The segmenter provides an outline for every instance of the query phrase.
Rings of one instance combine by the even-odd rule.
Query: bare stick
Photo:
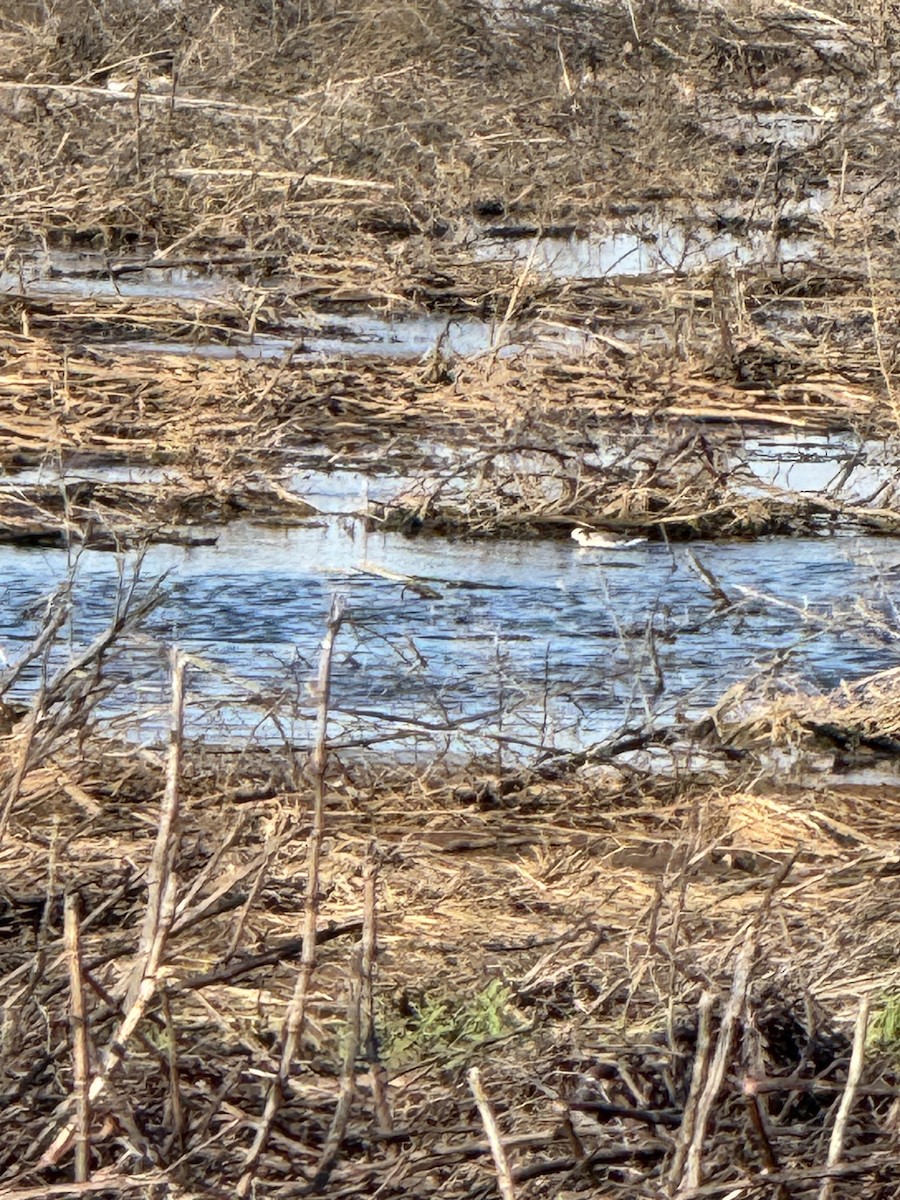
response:
[[[481,1081],[479,1068],[473,1066],[466,1076],[480,1114],[495,1165],[499,1191],[503,1200],[516,1200],[510,1168],[495,1119]]]
[[[360,1042],[361,1022],[362,969],[360,952],[356,957],[356,971],[349,984],[347,1015],[346,1042],[341,1071],[338,1101],[313,1178],[310,1190],[321,1190],[327,1182],[335,1164],[343,1141],[350,1115],[352,1102],[356,1091],[355,1071]]]
[[[369,1067],[375,1112],[380,1128],[385,1131],[393,1129],[393,1118],[387,1097],[386,1074],[380,1057],[374,1007],[374,988],[377,960],[376,888],[377,878],[377,863],[370,857],[364,872],[364,916],[361,965],[363,994],[362,1001],[364,1016],[364,1041],[366,1057]]]
[[[0,840],[4,838],[10,816],[19,797],[22,784],[31,762],[31,753],[35,740],[36,732],[44,710],[43,705],[45,691],[42,687],[33,701],[30,713],[23,724],[15,771],[0,814]]]
[[[65,898],[64,917],[64,932],[70,980],[70,1013],[74,1086],[73,1093],[76,1115],[75,1179],[80,1184],[90,1179],[90,1136],[91,1108],[89,1096],[90,1062],[87,1029],[80,927],[80,900],[76,893],[68,893]]]
[[[89,1102],[93,1105],[107,1089],[110,1079],[125,1056],[127,1043],[133,1035],[156,991],[158,974],[165,942],[165,934],[174,911],[174,885],[165,893],[163,913],[165,920],[161,924],[156,943],[153,947],[137,994],[131,1007],[126,1013],[112,1039],[104,1060],[102,1070],[93,1078],[88,1093]],[[59,1131],[38,1164],[39,1169],[56,1164],[71,1145],[76,1123],[70,1120]]]
[[[693,1140],[699,1102],[707,1077],[712,1047],[711,1016],[716,994],[704,991],[699,1003],[697,1044],[690,1088],[685,1107],[683,1122],[678,1134],[677,1146],[669,1174],[669,1188],[671,1192],[677,1189],[683,1174],[686,1157]]]
[[[703,1145],[714,1103],[721,1089],[730,1058],[735,1033],[746,1003],[757,940],[755,928],[748,932],[735,966],[732,988],[723,1016],[715,1051],[707,1078],[697,1104],[695,1127],[686,1157],[686,1167],[680,1191],[692,1190],[699,1186]]]
[[[183,732],[185,657],[177,650],[173,650],[171,657],[172,692],[168,755],[164,796],[161,804],[157,837],[148,871],[148,888],[147,905],[138,950],[138,958],[124,1003],[126,1010],[133,1004],[151,954],[151,949],[157,941],[161,925],[163,898],[173,876],[178,840],[177,825]]]
[[[743,944],[735,965],[731,993],[725,1008],[713,1058],[697,1103],[695,1124],[685,1158],[685,1168],[678,1184],[678,1196],[699,1187],[703,1146],[714,1104],[723,1085],[736,1032],[746,1006],[761,921],[769,913],[774,895],[789,874],[797,857],[796,852],[776,872],[757,911],[753,916],[746,931]]]
[[[139,563],[131,585],[117,598],[116,611],[108,627],[81,653],[41,686],[31,703],[29,714],[22,723],[15,769],[0,811],[0,841],[3,837],[27,772],[41,763],[58,737],[69,727],[83,728],[87,714],[103,690],[97,687],[103,655],[122,633],[144,617],[161,599],[160,585],[154,585],[143,598],[135,599],[139,576]],[[52,710],[66,701],[69,713]]]
[[[168,1072],[170,1116],[169,1124],[172,1130],[171,1138],[180,1154],[184,1154],[186,1148],[185,1141],[185,1133],[186,1123],[184,1107],[182,1102],[180,1078],[178,1063],[177,1034],[172,1018],[170,999],[165,983],[160,991],[161,1011],[166,1030],[166,1055]]]
[[[267,951],[257,955],[243,956],[239,959],[217,967],[205,974],[171,981],[170,986],[171,992],[197,990],[225,982],[232,982],[261,968],[302,956],[304,941],[303,937],[297,937],[271,945]],[[321,945],[340,937],[359,934],[362,929],[362,920],[351,919],[337,924],[331,923],[316,933],[317,944]]]
[[[856,1022],[852,1049],[845,1090],[842,1096],[830,1141],[826,1167],[830,1169],[837,1167],[841,1161],[849,1117],[855,1100],[865,1061],[865,1049],[870,1001],[868,996],[864,996],[861,1000]],[[830,1200],[834,1189],[834,1178],[830,1176],[824,1180],[819,1193],[819,1200]]]
[[[246,1157],[242,1174],[235,1191],[239,1198],[247,1197],[252,1187],[256,1168],[267,1142],[276,1115],[287,1097],[291,1065],[295,1057],[305,1023],[309,989],[316,962],[316,938],[319,907],[319,870],[325,823],[325,775],[328,754],[327,733],[332,659],[335,640],[344,618],[345,604],[343,597],[334,596],[321,649],[317,685],[318,704],[315,742],[308,769],[313,784],[314,806],[308,851],[307,885],[301,960],[293,994],[286,1013],[282,1034],[282,1049],[278,1069],[267,1096],[265,1108],[254,1142]]]
[[[159,974],[168,933],[175,915],[177,881],[173,867],[176,844],[175,832],[178,803],[178,770],[180,766],[183,717],[183,690],[185,659],[179,651],[172,651],[172,722],[170,734],[170,751],[165,791],[160,814],[160,826],[150,871],[147,912],[141,937],[141,948],[126,998],[124,1016],[112,1039],[101,1069],[94,1077],[88,1090],[88,1103],[94,1105],[107,1088],[113,1074],[125,1056],[127,1043],[133,1035],[157,989]],[[78,1122],[69,1119],[59,1129],[39,1163],[40,1168],[55,1164],[70,1147]],[[153,940],[147,944],[148,931],[153,927]]]
[[[0,696],[5,695],[15,683],[30,663],[41,656],[54,639],[70,613],[71,603],[68,593],[68,585],[63,585],[49,602],[45,623],[39,634],[18,660],[0,676]]]
[[[766,1125],[765,1117],[758,1093],[752,1090],[744,1089],[743,1096],[745,1104],[751,1124],[755,1133],[758,1146],[766,1171],[774,1175],[779,1173],[780,1167]],[[783,1184],[776,1185],[776,1193],[780,1200],[786,1200],[788,1194]]]

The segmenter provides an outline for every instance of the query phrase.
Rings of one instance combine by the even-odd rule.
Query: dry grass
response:
[[[806,529],[833,517],[894,529],[896,504],[807,508],[733,494],[729,454],[742,423],[883,435],[896,426],[894,28],[879,8],[850,5],[584,5],[537,11],[456,1],[412,6],[49,2],[0,8],[1,229],[11,245],[90,246],[113,273],[135,255],[176,266],[218,263],[234,288],[206,302],[6,298],[2,317],[4,466],[82,459],[164,465],[178,473],[148,513],[141,488],[22,493],[3,502],[13,535],[136,537],[171,521],[224,519],[256,499],[288,512],[276,475],[312,446],[344,465],[381,458],[417,479],[415,501],[376,518],[429,520],[470,532],[566,529],[585,519],[676,536]],[[897,787],[840,774],[866,755],[896,754],[896,688],[888,676],[828,697],[776,697],[751,715],[730,696],[682,767],[647,773],[610,751],[499,775],[479,765],[408,772],[373,757],[306,774],[305,749],[190,745],[175,732],[169,754],[104,734],[93,715],[116,681],[107,664],[117,639],[137,636],[151,594],[73,664],[45,677],[26,713],[4,705],[0,766],[2,843],[0,1090],[7,1120],[0,1179],[2,1200],[59,1195],[301,1196],[490,1197],[498,1185],[520,1197],[889,1197],[897,1195],[897,1041],[886,1035],[897,994]],[[599,339],[589,358],[431,356],[427,362],[134,358],[115,348],[122,336],[240,343],[318,308],[362,305],[573,325]],[[550,281],[511,263],[477,261],[467,240],[497,224],[504,235],[661,225],[675,220],[783,240],[809,231],[819,240],[816,264],[784,263],[735,273],[677,270],[662,282]],[[64,587],[22,668],[38,666],[69,611]],[[436,438],[459,449],[452,473],[429,456]],[[770,115],[796,118],[812,136],[772,132]],[[609,438],[621,441],[612,465],[595,465]],[[301,930],[317,922],[316,955]]]
[[[376,452],[391,469],[421,466],[423,436],[494,453],[527,442],[566,453],[570,438],[635,427],[666,448],[701,430],[716,458],[736,427],[752,424],[813,431],[897,432],[895,362],[900,328],[894,282],[893,30],[876,8],[836,5],[814,11],[782,4],[574,5],[548,11],[455,0],[391,10],[355,2],[345,6],[238,3],[212,9],[172,2],[153,18],[132,0],[36,4],[0,17],[0,49],[7,66],[0,93],[9,132],[0,155],[7,268],[14,272],[27,245],[90,249],[106,283],[150,259],[155,269],[218,265],[226,280],[204,299],[28,296],[11,287],[4,305],[0,410],[8,456],[33,461],[55,451],[175,464],[208,481],[211,513],[247,471],[270,473],[297,449],[322,444],[348,462]],[[297,353],[280,364],[120,354],[116,342],[129,339],[244,345],[263,333],[299,340],[329,313],[360,310],[400,316],[429,311],[490,321],[499,341],[551,326],[581,333],[590,353],[459,359],[437,348],[426,363],[324,360]],[[672,272],[659,279],[561,279],[529,269],[527,254],[505,252],[511,238],[631,232],[650,241],[673,226],[685,237],[766,245],[762,260],[728,272],[673,253]],[[709,481],[634,478],[598,480],[609,518],[684,537],[807,530],[828,513],[710,495]],[[557,527],[594,515],[588,507],[540,503],[515,491],[432,512],[438,527],[479,533]],[[852,518],[890,530],[896,519],[891,503]],[[497,256],[485,260],[472,244],[494,232]]]
[[[498,9],[458,0],[448,5],[422,3],[396,12],[356,2],[337,10],[236,4],[220,11],[175,4],[154,22],[138,4],[52,5],[3,27],[8,72],[4,95],[11,133],[5,163],[11,203],[6,220],[16,235],[78,229],[221,245],[235,239],[259,252],[309,251],[322,241],[335,248],[347,238],[385,258],[381,234],[401,238],[433,234],[433,222],[467,223],[480,214],[545,226],[588,220],[629,205],[747,201],[763,221],[826,174],[842,174],[844,195],[893,148],[887,129],[872,110],[890,102],[872,59],[890,61],[890,28],[873,38],[873,13],[846,10],[833,22],[774,5],[735,4],[731,8],[586,5],[541,15],[516,5]],[[812,121],[812,145],[785,146],[778,157],[762,135],[762,119],[772,110]],[[120,80],[125,94],[109,91],[109,76]],[[144,90],[138,113],[133,95],[139,79]],[[40,163],[43,182],[34,190],[34,168]],[[826,114],[838,107],[837,130]]]
[[[254,1173],[258,1195],[300,1194],[315,1177],[344,1089],[349,1105],[335,1160],[312,1188],[333,1196],[378,1190],[393,1196],[490,1195],[494,1170],[465,1076],[477,1064],[496,1118],[517,1195],[674,1195],[770,1195],[774,1176],[795,1196],[815,1196],[828,1178],[839,1195],[894,1195],[896,1046],[869,1048],[836,1161],[826,1164],[859,999],[867,996],[878,1015],[900,981],[896,959],[896,788],[788,780],[753,757],[737,768],[663,778],[612,766],[462,777],[333,762],[327,778],[317,961],[289,1086]],[[74,1099],[68,1009],[75,974],[83,983],[91,1079],[109,1054],[123,1060],[83,1121],[90,1186],[119,1195],[156,1189],[211,1197],[234,1192],[275,1068],[299,953],[313,786],[293,757],[251,750],[239,756],[184,746],[168,872],[151,869],[160,797],[176,786],[156,753],[128,754],[59,718],[67,703],[58,688],[55,731],[22,774],[23,732],[6,740],[4,775],[18,774],[4,845],[3,1060],[8,1135],[4,1152],[5,1196],[69,1192],[73,1140],[59,1140]],[[150,877],[174,887],[170,925],[133,1034],[121,1035]],[[376,874],[377,982],[371,1003],[378,1043],[361,1043],[342,1069],[353,1015],[367,987],[354,946],[366,917],[365,870]],[[65,895],[80,897],[76,964],[62,952],[62,914]],[[724,1072],[705,1111],[696,1090],[720,1058]]]
[[[610,351],[572,362],[533,355],[446,361],[437,373],[431,364],[361,359],[337,363],[289,354],[275,361],[196,359],[173,355],[137,356],[100,345],[79,351],[32,331],[28,337],[4,338],[8,367],[0,379],[0,413],[6,470],[42,464],[66,474],[80,465],[148,465],[164,469],[166,480],[158,484],[86,483],[23,485],[3,495],[0,516],[7,538],[78,539],[92,522],[94,539],[132,543],[142,537],[177,537],[177,525],[215,524],[236,516],[293,521],[311,515],[310,507],[284,490],[279,480],[299,463],[397,472],[400,477],[394,502],[369,512],[380,527],[480,535],[566,534],[577,523],[599,524],[674,539],[809,533],[844,525],[891,533],[899,522],[893,489],[881,489],[867,501],[840,489],[811,496],[758,487],[742,465],[740,418],[771,419],[776,429],[806,435],[840,425],[874,433],[883,410],[859,389],[823,381],[819,398],[788,383],[768,400],[716,383],[649,358],[625,359]]]

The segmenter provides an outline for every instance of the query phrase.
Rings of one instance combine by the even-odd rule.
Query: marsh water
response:
[[[192,732],[220,738],[309,741],[313,703],[310,685],[332,595],[346,597],[348,619],[338,638],[334,669],[332,734],[344,745],[372,743],[397,753],[476,750],[518,757],[544,747],[572,749],[599,741],[622,726],[698,712],[718,700],[729,685],[776,669],[779,679],[821,690],[900,662],[894,595],[900,572],[900,539],[837,537],[681,546],[648,543],[626,551],[585,551],[566,541],[459,541],[367,534],[355,520],[336,518],[290,530],[238,524],[224,529],[214,547],[154,547],[142,564],[144,580],[167,572],[165,603],[150,618],[146,634],[127,643],[114,663],[120,683],[106,714],[152,741],[161,730],[166,704],[165,647],[174,642],[191,654],[189,724]],[[76,578],[76,607],[68,633],[72,644],[83,645],[109,621],[122,562],[108,553],[84,551],[73,564],[65,552],[2,547],[0,551],[0,643],[9,662],[21,654],[40,626],[43,598],[72,570]],[[35,670],[18,687],[23,697],[36,685]],[[711,574],[730,603],[710,588]]]
[[[376,745],[395,753],[488,752],[512,757],[588,746],[624,727],[700,713],[735,683],[769,675],[788,685],[824,689],[900,662],[900,627],[893,603],[900,571],[900,538],[848,536],[674,545],[653,541],[626,551],[584,551],[567,538],[517,541],[457,540],[365,533],[368,501],[396,497],[412,480],[351,470],[307,473],[300,464],[284,485],[310,502],[321,517],[291,528],[240,523],[214,530],[215,545],[151,548],[140,565],[144,584],[165,573],[166,600],[111,663],[119,684],[105,715],[137,738],[158,739],[167,707],[166,648],[176,643],[193,656],[189,694],[189,730],[214,738],[309,741],[314,702],[310,684],[332,596],[346,596],[347,614],[335,657],[332,731],[343,745]],[[346,315],[313,314],[271,335],[247,333],[242,346],[106,339],[107,347],[147,355],[170,351],[201,356],[315,354],[331,358],[516,353],[525,346],[547,353],[578,354],[589,348],[589,334],[567,327],[490,324],[471,316],[398,318],[364,312]],[[806,259],[814,245],[667,228],[621,230],[590,239],[490,239],[483,231],[470,251],[485,261],[503,259],[564,278],[668,273],[704,262]],[[134,569],[134,558],[1,546],[0,551],[0,649],[11,664],[40,630],[45,598],[71,575],[75,600],[71,621],[45,669],[53,669],[108,624],[120,579]],[[142,262],[111,264],[101,255],[52,252],[7,262],[0,276],[0,292],[49,303],[120,299],[241,306],[262,291],[206,272]],[[884,502],[895,486],[894,454],[844,438],[757,433],[736,448],[734,467],[746,492],[838,494],[844,503]],[[66,476],[127,484],[163,482],[167,473],[146,467],[102,466]],[[53,467],[6,476],[4,489],[56,481]],[[33,693],[40,671],[35,665],[16,684],[19,700]],[[462,467],[448,459],[451,480],[464,489]]]
[[[352,304],[317,311],[302,296],[302,281],[282,276],[263,276],[244,279],[195,264],[183,265],[136,254],[113,258],[103,252],[34,248],[8,255],[0,265],[0,294],[19,301],[61,307],[96,302],[99,311],[81,315],[91,323],[84,345],[139,356],[175,354],[198,358],[263,360],[301,357],[416,359],[434,353],[465,357],[493,354],[506,357],[526,352],[571,357],[589,352],[612,337],[622,343],[660,339],[661,333],[644,321],[608,328],[602,337],[586,327],[541,320],[485,320],[469,311],[453,313],[387,313]],[[703,220],[661,222],[649,215],[582,236],[515,236],[516,230],[475,227],[459,239],[458,253],[482,265],[501,264],[559,281],[598,279],[658,279],[714,266],[738,268],[758,263],[783,268],[815,259],[822,247],[813,237],[780,238],[767,229],[746,228],[740,235],[721,230],[722,213],[708,212]],[[152,320],[137,338],[132,324],[122,331],[110,320],[104,330],[97,320],[106,305],[174,305],[196,317],[189,337],[169,340],[156,337]],[[258,328],[258,311],[277,311],[281,300],[292,296],[303,312],[302,318],[287,316],[270,329]],[[789,208],[796,220],[815,216],[824,205],[823,194],[817,191]],[[204,313],[224,310],[230,317],[214,338],[203,322]]]

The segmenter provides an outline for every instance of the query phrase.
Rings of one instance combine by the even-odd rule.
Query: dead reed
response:
[[[5,237],[0,392],[3,467],[58,466],[60,483],[25,485],[0,494],[0,537],[114,547],[241,515],[307,516],[280,476],[299,462],[390,467],[412,481],[372,522],[466,533],[560,532],[584,521],[671,538],[818,531],[839,524],[895,532],[895,491],[807,498],[747,487],[742,429],[896,435],[895,29],[878,5],[608,4],[540,8],[476,3],[206,5],[49,2],[0,7],[0,229]],[[160,591],[125,579],[107,629],[73,658],[59,655],[72,586],[51,599],[43,632],[4,674],[0,766],[0,1086],[5,1116],[0,1199],[77,1195],[487,1197],[806,1198],[894,1197],[898,1146],[897,794],[892,777],[849,775],[897,757],[897,701],[891,673],[821,696],[734,693],[694,729],[641,730],[573,756],[540,751],[528,767],[433,761],[414,772],[385,757],[330,753],[327,663],[342,621],[333,611],[318,684],[318,732],[310,768],[291,739],[212,746],[184,733],[197,662],[172,654],[167,748],[103,717]],[[308,356],[302,344],[326,314],[359,310],[482,318],[496,334],[490,353],[466,360],[437,345],[423,362]],[[534,270],[539,241],[588,234],[633,238],[672,259],[659,279],[582,278]],[[99,295],[28,290],[25,266],[35,247],[88,253]],[[129,273],[216,267],[225,279],[202,298],[123,294]],[[75,463],[138,463],[172,472],[152,486],[65,482]],[[543,326],[583,337],[586,354],[503,353]],[[754,260],[730,272],[695,254],[713,239],[738,239]],[[286,343],[277,362],[242,355],[264,334]],[[283,695],[246,697],[278,730]],[[647,770],[639,752],[664,742],[672,768]],[[743,602],[696,564],[718,606]],[[181,353],[127,349],[163,340]]]
[[[180,722],[193,668],[173,659],[170,747],[124,752],[81,707],[87,659],[59,674],[5,741],[6,810],[0,971],[4,982],[2,1085],[8,1120],[0,1183],[4,1197],[181,1190],[210,1197],[246,1188],[251,1173],[257,1193],[440,1195],[590,1196],[829,1195],[893,1195],[897,1144],[897,1046],[885,1018],[896,1003],[896,788],[854,784],[824,771],[816,750],[787,777],[769,744],[736,757],[733,741],[709,741],[704,767],[646,774],[614,753],[604,765],[580,757],[494,774],[439,766],[412,773],[377,758],[327,762],[327,659],[341,626],[333,615],[320,678],[318,739],[309,774],[289,749],[213,750],[186,740]]]

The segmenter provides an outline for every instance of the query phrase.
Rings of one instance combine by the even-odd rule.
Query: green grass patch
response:
[[[389,1066],[396,1067],[425,1058],[438,1058],[450,1065],[464,1060],[473,1048],[486,1041],[513,1032],[522,1026],[512,1006],[512,991],[499,980],[493,980],[480,991],[467,997],[454,997],[427,992],[402,994],[395,1005],[382,1011],[380,1025],[383,1059]]]

